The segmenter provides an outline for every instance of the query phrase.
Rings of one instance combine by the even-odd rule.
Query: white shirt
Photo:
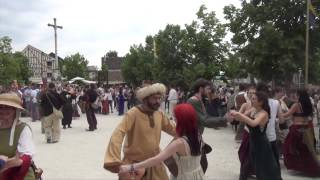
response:
[[[271,99],[269,97],[268,101],[270,108],[270,116],[269,121],[267,125],[266,134],[269,141],[270,142],[275,141],[276,139],[276,117],[278,112],[279,106],[279,102],[277,100]]]
[[[177,91],[175,89],[171,88],[169,92],[168,100],[170,101],[174,100],[178,100],[178,98]]]
[[[116,93],[115,92],[113,88],[109,88],[109,92],[112,94]]]
[[[36,103],[37,101],[37,95],[39,91],[38,89],[32,89],[31,92],[31,98],[32,102]]]
[[[110,92],[106,93],[107,99],[108,101],[112,101],[113,99],[112,94],[113,93]]]
[[[35,153],[35,148],[32,135],[31,129],[27,126],[22,130],[18,143],[17,150],[21,155],[25,154],[26,155],[31,155],[29,156],[33,157]]]
[[[24,91],[24,95],[26,102],[29,102],[31,99],[30,95],[31,97],[31,89],[29,88]]]

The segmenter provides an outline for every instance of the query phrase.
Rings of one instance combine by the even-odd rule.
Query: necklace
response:
[[[257,114],[261,112],[262,110],[261,109],[257,111],[257,109],[254,109],[256,110],[252,113],[252,117],[254,117],[255,118]]]

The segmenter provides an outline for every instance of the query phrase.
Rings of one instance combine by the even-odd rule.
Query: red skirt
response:
[[[107,100],[103,100],[102,103],[102,114],[109,114],[109,104]]]
[[[311,130],[310,125],[291,125],[289,133],[285,140],[283,149],[284,151],[284,163],[288,170],[289,169],[299,171],[304,173],[310,176],[320,176],[320,161],[317,157],[314,147],[314,136]]]
[[[238,151],[238,154],[240,162],[240,174],[246,174],[247,176],[256,174],[255,173],[254,170],[253,165],[250,158],[250,146],[249,133],[245,130],[243,130],[242,139],[242,141]]]
[[[22,165],[19,167],[14,167],[6,170],[0,174],[0,179],[3,180],[24,180],[25,176],[29,173],[29,169],[31,164],[31,157],[28,155],[23,155],[23,156],[19,158],[22,160]]]

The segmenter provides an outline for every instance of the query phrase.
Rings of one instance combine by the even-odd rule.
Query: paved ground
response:
[[[85,116],[73,121],[72,129],[61,130],[62,134],[61,141],[55,144],[49,144],[45,143],[45,139],[40,129],[40,122],[29,123],[33,129],[34,139],[37,150],[35,161],[38,166],[44,169],[44,180],[60,180],[64,179],[73,180],[82,180],[86,179],[95,180],[102,179],[106,180],[117,179],[117,175],[108,172],[103,169],[103,159],[107,143],[112,132],[121,119],[121,117],[114,115],[97,115],[98,123],[98,130],[93,132],[86,132],[87,124]],[[235,143],[233,139],[234,135],[230,127],[218,130],[206,129],[204,133],[204,138],[209,145],[213,146],[213,152],[208,155],[209,167],[206,175],[209,180],[237,180],[239,172],[239,162],[237,152],[239,144]],[[307,180],[316,178],[308,178],[294,172],[288,171],[282,166],[283,180]],[[163,134],[161,143],[161,147],[165,147],[171,139],[169,135]],[[24,118],[25,121],[29,122],[29,118]]]

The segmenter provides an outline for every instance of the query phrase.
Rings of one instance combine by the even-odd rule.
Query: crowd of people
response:
[[[211,152],[211,148],[206,139],[202,138],[205,128],[221,129],[231,125],[235,134],[235,142],[241,143],[238,153],[240,162],[239,179],[245,180],[254,175],[259,180],[278,180],[282,179],[280,164],[281,159],[287,169],[301,172],[309,176],[320,176],[319,139],[316,135],[320,125],[319,119],[320,109],[320,91],[308,91],[304,89],[295,90],[278,87],[272,89],[267,85],[262,83],[254,84],[239,84],[238,88],[223,86],[216,86],[210,81],[203,79],[198,79],[187,92],[174,85],[166,86],[160,83],[144,82],[141,87],[131,88],[126,85],[113,86],[62,84],[49,83],[44,85],[31,84],[24,87],[19,86],[17,81],[13,81],[10,87],[6,88],[0,87],[0,137],[5,137],[0,139],[0,179],[35,179],[32,157],[34,153],[34,146],[31,129],[27,123],[20,121],[20,116],[29,116],[32,121],[41,121],[45,142],[49,144],[59,142],[62,129],[66,130],[72,127],[72,120],[85,114],[88,122],[88,131],[95,131],[98,127],[96,114],[107,115],[111,113],[123,116],[121,121],[112,134],[105,154],[104,169],[119,174],[120,179],[169,179],[164,163],[171,173],[170,179],[197,180],[205,179],[204,175],[208,167],[207,154]],[[161,131],[171,134],[173,140],[164,150],[160,151]],[[125,153],[121,157],[121,150]]]

